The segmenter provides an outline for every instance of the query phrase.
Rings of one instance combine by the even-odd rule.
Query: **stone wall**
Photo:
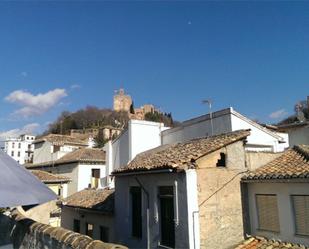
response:
[[[254,170],[268,163],[281,155],[282,155],[282,153],[264,152],[260,152],[246,151],[246,160],[247,166],[249,170]]]
[[[200,235],[200,249],[222,249],[231,248],[243,240],[243,229],[242,210],[240,186],[240,178],[247,169],[245,166],[245,152],[243,142],[239,141],[212,153],[196,161],[198,165],[197,170],[198,193],[199,211]],[[216,164],[220,157],[220,153],[226,153],[226,167],[217,167]]]
[[[127,249],[127,247],[109,243],[105,243],[98,240],[94,240],[87,236],[79,234],[63,228],[51,227],[51,226],[36,222],[23,216],[20,213],[16,212],[10,217],[4,215],[0,215],[0,245],[13,244],[14,249]]]

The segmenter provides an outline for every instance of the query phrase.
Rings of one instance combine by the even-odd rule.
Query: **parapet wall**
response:
[[[55,227],[36,222],[23,216],[19,213],[14,213],[11,218],[4,215],[0,215],[0,246],[11,243],[13,244],[14,249],[127,249],[127,247],[109,243],[105,243],[98,240],[94,240],[89,237],[63,228]]]

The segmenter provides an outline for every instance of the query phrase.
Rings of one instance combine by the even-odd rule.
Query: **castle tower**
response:
[[[130,107],[132,103],[132,100],[130,95],[126,95],[123,88],[122,90],[122,88],[118,90],[114,96],[113,105],[113,109],[116,111],[124,111],[128,112],[130,111]]]

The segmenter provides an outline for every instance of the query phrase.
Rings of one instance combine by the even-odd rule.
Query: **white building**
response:
[[[71,179],[71,181],[68,185],[68,189],[67,194],[70,195],[89,187],[96,188],[101,188],[105,186],[107,181],[106,174],[105,157],[105,153],[102,149],[86,148],[80,148],[68,153],[57,160],[32,164],[28,164],[26,167],[27,169],[36,170],[43,170],[53,174],[57,174]]]
[[[71,136],[55,134],[49,134],[49,135],[42,137],[38,139],[33,142],[34,146],[34,150],[33,163],[35,164],[47,162],[55,161],[59,159],[69,153],[77,149],[82,148],[89,146],[89,142],[87,137],[87,140],[81,140],[77,138]]]
[[[187,141],[194,138],[209,136],[244,129],[251,129],[251,134],[248,138],[246,146],[246,150],[257,151],[262,151],[281,152],[289,146],[288,139],[288,135],[284,133],[277,133],[266,128],[260,125],[237,112],[231,107],[212,113],[212,119],[210,119],[210,114],[205,115],[182,122],[180,126],[166,130],[162,132],[162,140],[163,144],[169,144],[179,142]]]
[[[128,127],[114,140],[107,143],[104,148],[106,152],[106,157],[107,175],[110,175],[113,170],[125,166],[138,154],[144,151],[160,146],[162,143],[161,136],[161,132],[169,128],[164,126],[164,124],[162,123],[153,122],[141,120],[130,120],[128,123]]]
[[[24,134],[17,138],[7,138],[5,142],[5,144],[4,151],[15,160],[19,163],[22,164],[28,163],[32,162],[33,158],[34,147],[33,143],[35,139],[35,136],[31,135]]]

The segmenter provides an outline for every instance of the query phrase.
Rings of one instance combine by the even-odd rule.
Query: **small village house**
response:
[[[38,139],[33,142],[34,146],[34,151],[33,162],[34,164],[48,162],[55,161],[59,159],[65,155],[75,150],[80,148],[84,148],[88,146],[88,140],[81,140],[77,138],[71,136],[56,134],[49,134]]]
[[[115,232],[115,240],[132,248],[228,248],[235,245],[243,239],[243,231],[242,210],[240,186],[240,178],[247,170],[245,160],[245,147],[246,139],[250,134],[250,130],[240,130],[211,137],[195,139],[184,142],[160,146],[139,154],[125,167],[117,169],[113,172],[115,179]]]
[[[242,178],[243,205],[245,233],[254,236],[262,236],[269,240],[275,239],[285,242],[290,242],[304,245],[309,247],[309,145],[296,145],[277,158],[256,170],[249,173]],[[291,245],[288,247],[283,246],[279,248],[306,248],[304,247],[292,247]],[[264,239],[261,243],[266,243]]]
[[[278,126],[278,130],[289,134],[289,143],[291,147],[295,145],[302,144],[309,144],[309,121],[304,121],[302,122],[297,122],[289,124],[286,124]]]
[[[70,230],[87,235],[94,239],[101,240],[105,242],[110,242],[114,240],[114,221],[113,217],[114,211],[114,190],[104,189],[85,189],[70,196],[63,201],[61,207],[62,210],[61,215],[61,226]]]
[[[43,163],[30,164],[26,166],[28,169],[35,170],[42,170],[54,174],[67,177],[71,179],[71,181],[68,185],[67,195],[70,195],[74,193],[89,187],[98,188],[106,185],[106,174],[105,157],[105,153],[102,149],[88,148],[82,148],[80,149],[76,149],[69,153],[54,161],[42,162]]]

